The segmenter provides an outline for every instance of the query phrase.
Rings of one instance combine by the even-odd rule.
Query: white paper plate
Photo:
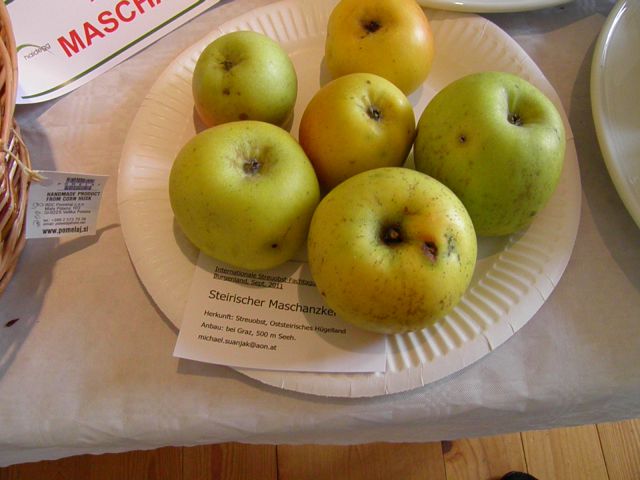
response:
[[[640,56],[640,3],[636,1],[619,0],[608,17],[597,41],[592,62],[591,77],[591,93],[592,111],[598,139],[607,168],[614,184],[623,202],[638,226],[640,227]]]
[[[418,3],[426,7],[452,11],[485,13],[494,12],[516,12],[540,9],[567,3],[573,0],[418,0]]]
[[[281,388],[320,395],[354,397],[379,395],[403,391],[422,386],[456,372],[487,354],[510,337],[530,319],[551,293],[567,265],[575,240],[579,218],[581,189],[575,148],[570,127],[556,93],[536,66],[514,40],[487,20],[475,15],[430,11],[429,15],[437,44],[437,52],[431,73],[425,84],[411,96],[417,118],[437,90],[463,75],[482,70],[499,70],[512,72],[534,83],[552,99],[563,115],[568,139],[565,165],[559,185],[549,204],[526,231],[512,237],[480,241],[478,263],[471,286],[456,309],[441,323],[419,332],[388,337],[387,371],[383,374],[320,374],[239,369],[250,377]],[[180,323],[198,253],[175,226],[167,192],[168,175],[174,158],[181,146],[196,132],[191,93],[191,74],[200,53],[208,43],[223,33],[243,29],[259,31],[277,40],[289,53],[296,67],[300,86],[292,132],[296,135],[300,117],[308,101],[326,79],[322,63],[326,21],[335,1],[286,0],[251,12],[223,25],[179,56],[160,76],[144,101],[132,125],[123,150],[119,173],[118,202],[123,232],[132,261],[144,285],[158,306],[177,327]]]

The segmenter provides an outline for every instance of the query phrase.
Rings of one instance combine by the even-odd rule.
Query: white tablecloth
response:
[[[533,12],[486,15],[515,38],[540,67],[559,94],[572,126],[579,159],[583,192],[580,225],[574,251],[564,276],[544,306],[519,332],[490,355],[452,376],[411,392],[365,399],[322,398],[265,386],[225,367],[178,360],[172,356],[177,331],[148,296],[130,261],[119,223],[116,194],[118,164],[125,136],[146,92],[172,59],[220,23],[268,2],[261,0],[237,0],[222,3],[77,91],[57,100],[19,108],[17,115],[37,169],[110,174],[101,208],[97,236],[54,240],[29,240],[9,288],[0,299],[0,465],[80,454],[233,441],[256,443],[315,443],[346,444],[376,441],[428,441],[615,420],[640,416],[640,232],[626,211],[606,171],[596,139],[590,106],[589,75],[595,40],[613,3],[605,0],[579,0],[563,6]],[[4,323],[16,317],[20,320],[8,328]]]

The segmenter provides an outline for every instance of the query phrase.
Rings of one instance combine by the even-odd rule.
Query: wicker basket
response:
[[[27,191],[34,174],[31,170],[31,165],[27,149],[20,137],[17,124],[14,119],[14,114],[17,86],[17,56],[15,40],[8,12],[4,2],[0,2],[0,140],[2,160],[0,167],[0,295],[3,293],[10,280],[25,242],[25,217],[27,205]]]

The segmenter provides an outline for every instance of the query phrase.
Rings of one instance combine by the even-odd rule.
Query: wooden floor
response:
[[[399,480],[482,480],[497,479],[512,470],[528,472],[541,480],[640,480],[640,419],[616,423],[590,425],[563,429],[527,432],[486,438],[428,443],[396,444],[379,443],[351,446],[310,446],[223,444],[194,447],[169,447],[156,450],[94,456],[84,455],[59,460],[17,465],[0,469],[0,480],[96,480],[100,479],[189,480],[308,480],[328,479]]]

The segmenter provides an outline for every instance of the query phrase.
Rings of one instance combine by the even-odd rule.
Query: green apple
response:
[[[399,166],[404,163],[412,147],[415,136],[415,115],[411,104],[403,92],[388,80],[374,74],[358,73],[340,77],[323,86],[309,102],[301,118],[298,139],[314,166],[323,190],[329,190],[352,175],[369,169],[387,166]]]
[[[468,287],[475,267],[477,246],[473,225],[462,203],[448,188],[432,178],[415,170],[401,167],[385,167],[360,173],[341,183],[323,198],[313,215],[307,244],[309,265],[313,278],[326,302],[341,318],[364,329],[384,333],[397,333],[421,329],[437,321],[454,307]]]
[[[258,120],[285,127],[291,123],[297,95],[297,76],[292,62],[281,46],[275,41],[265,35],[251,31],[238,31],[223,35],[208,45],[199,56],[193,73],[192,88],[196,111],[205,125],[209,127],[227,122],[241,120]]]
[[[169,197],[176,221],[189,240],[206,254],[237,267],[253,270],[270,268],[289,260],[304,246],[310,220],[319,200],[319,186],[312,166],[300,146],[288,132],[269,123],[254,121],[239,121],[224,124],[202,131],[185,144],[173,163],[169,179]]]
[[[366,72],[377,74],[391,81],[407,95],[417,89],[426,79],[431,69],[434,55],[434,40],[429,22],[423,10],[415,0],[342,0],[333,8],[328,21],[325,48],[325,63],[330,73],[335,77],[351,73]]]
[[[437,93],[424,110],[418,123],[414,154],[415,168],[436,178],[453,190],[465,205],[473,221],[477,234],[483,236],[495,236],[511,234],[527,226],[548,201],[555,189],[561,173],[565,152],[565,131],[562,118],[553,103],[537,88],[516,75],[500,72],[483,72],[465,76],[453,82]]]

